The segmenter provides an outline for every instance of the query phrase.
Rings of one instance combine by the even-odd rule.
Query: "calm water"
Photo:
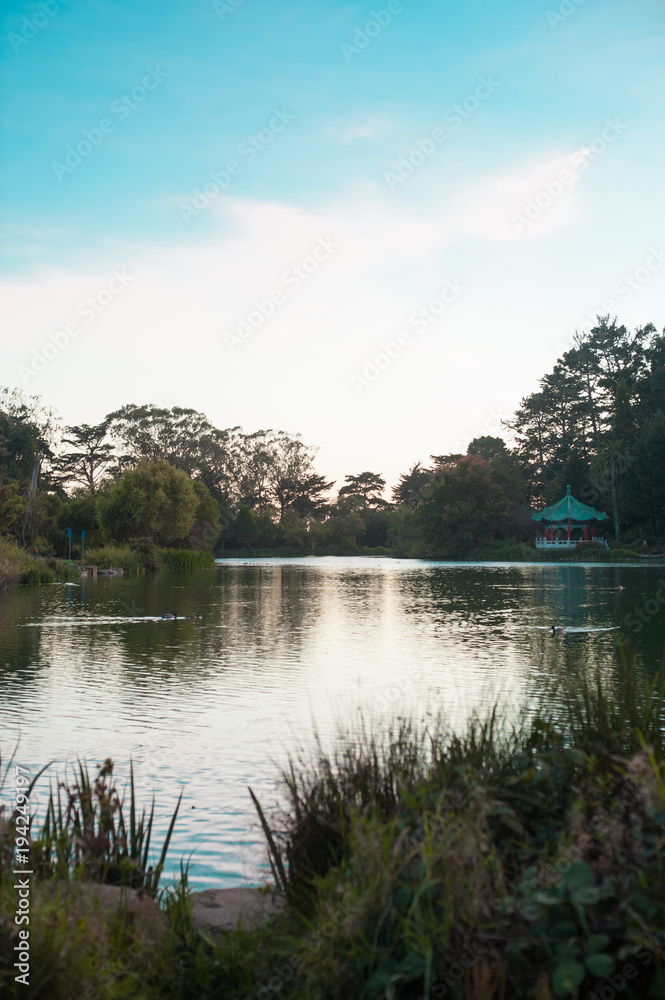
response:
[[[77,756],[95,762],[111,756],[124,776],[129,758],[134,760],[140,794],[147,803],[155,791],[161,829],[182,785],[186,790],[171,857],[173,871],[181,854],[193,851],[192,880],[198,887],[260,880],[263,846],[246,788],[249,784],[268,807],[276,798],[274,779],[289,751],[311,747],[315,731],[328,742],[340,725],[350,727],[364,714],[378,724],[395,715],[444,711],[457,723],[500,696],[512,710],[535,702],[548,679],[562,676],[580,660],[612,670],[616,635],[634,609],[643,609],[648,621],[631,636],[646,665],[656,667],[665,644],[665,609],[656,595],[665,579],[665,566],[482,565],[343,558],[228,562],[210,572],[192,576],[127,577],[34,589],[16,588],[0,600],[0,750],[5,758],[20,736],[19,762],[36,770],[51,759],[58,774]],[[159,615],[201,613],[202,621],[161,621]],[[552,637],[545,629],[552,622],[569,626],[567,638]],[[44,803],[43,781],[35,801]]]

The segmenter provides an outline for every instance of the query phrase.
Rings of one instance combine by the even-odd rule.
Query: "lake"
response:
[[[352,730],[363,717],[377,727],[401,715],[445,712],[455,725],[501,698],[509,713],[536,704],[546,685],[584,663],[611,671],[616,661],[615,644],[620,628],[629,637],[649,670],[658,666],[665,644],[665,565],[496,564],[440,563],[386,559],[334,558],[227,560],[212,571],[185,576],[169,574],[90,580],[78,584],[14,589],[0,599],[0,750],[5,760],[19,739],[18,762],[34,771],[54,759],[49,773],[63,775],[67,761],[113,759],[124,776],[132,758],[142,802],[157,796],[158,833],[164,830],[180,789],[186,789],[166,872],[176,870],[180,856],[192,853],[191,881],[196,888],[261,881],[264,849],[247,786],[269,807],[276,801],[275,777],[290,753],[312,747],[315,733],[328,745],[340,727]],[[162,613],[201,614],[201,621],[161,620]],[[552,623],[568,625],[568,635],[554,637],[546,630]],[[35,803],[43,806],[47,778],[38,784]]]

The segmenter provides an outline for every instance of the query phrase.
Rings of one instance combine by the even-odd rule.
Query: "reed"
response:
[[[51,785],[43,822],[36,832],[32,823],[31,860],[38,878],[67,880],[74,878],[100,883],[141,888],[152,896],[156,895],[181,801],[180,795],[155,867],[149,864],[155,806],[154,797],[149,811],[138,809],[133,768],[130,763],[129,802],[120,792],[113,778],[114,763],[107,759],[92,780],[87,766],[79,760],[70,783],[57,781]]]
[[[170,549],[162,548],[159,552],[160,561],[164,569],[176,572],[187,572],[212,568],[215,564],[213,554],[209,551],[203,550]]]

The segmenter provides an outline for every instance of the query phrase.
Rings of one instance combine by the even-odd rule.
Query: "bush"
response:
[[[138,557],[141,568],[147,572],[155,572],[161,568],[159,550],[151,538],[144,537],[129,540],[129,547]]]
[[[19,548],[16,543],[0,538],[0,593],[6,590],[9,586],[21,583],[29,585],[35,585],[54,582],[56,573],[41,559]]]
[[[632,550],[625,548],[619,548],[621,547],[611,549],[611,554],[614,559],[628,559],[639,560],[639,554]]]

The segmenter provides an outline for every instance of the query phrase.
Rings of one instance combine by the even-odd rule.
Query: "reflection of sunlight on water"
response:
[[[114,758],[125,777],[132,757],[141,801],[149,805],[153,790],[156,797],[156,845],[165,832],[180,788],[186,788],[170,856],[170,871],[177,868],[179,856],[192,854],[192,881],[200,886],[263,878],[264,847],[247,788],[249,784],[268,809],[278,800],[275,778],[290,754],[311,752],[316,732],[323,747],[332,747],[338,734],[385,728],[399,716],[431,723],[440,715],[458,732],[472,716],[499,702],[508,727],[582,662],[585,668],[611,670],[616,629],[636,601],[644,600],[660,570],[621,568],[626,593],[617,593],[618,571],[609,566],[425,564],[400,560],[309,559],[244,565],[225,563],[216,573],[189,577],[114,578],[79,587],[12,592],[1,605],[0,710],[5,755],[20,732],[20,757],[36,771],[48,759],[62,777],[66,760]],[[202,614],[203,621],[162,621],[162,613]],[[550,636],[550,622],[568,625],[568,636]],[[38,802],[43,800],[48,778],[39,782]]]

